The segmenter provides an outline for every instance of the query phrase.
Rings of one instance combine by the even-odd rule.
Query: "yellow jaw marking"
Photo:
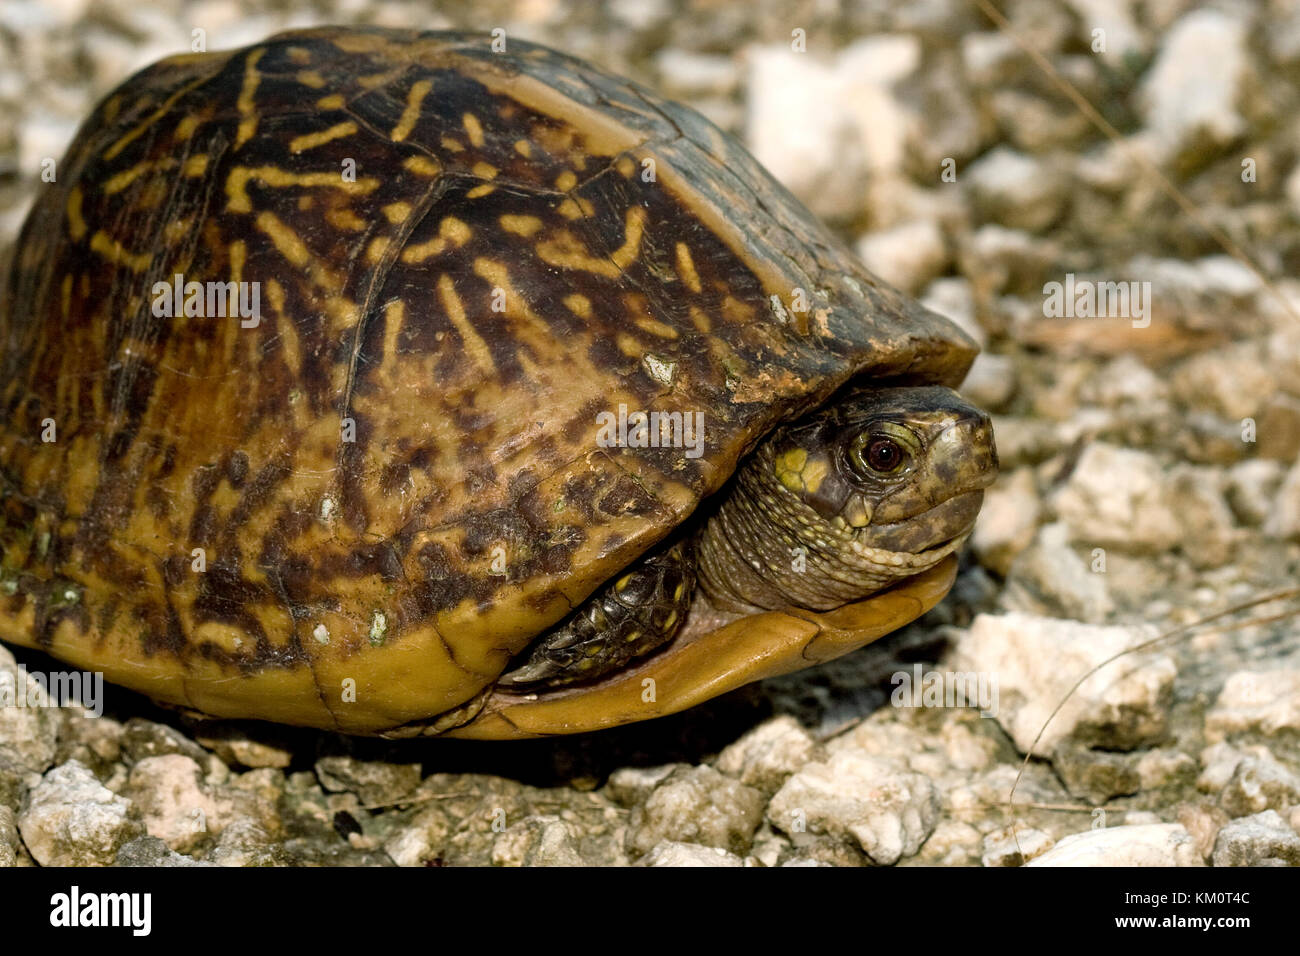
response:
[[[866,499],[860,495],[854,495],[849,501],[842,513],[844,519],[852,528],[862,528],[870,524],[872,511]]]

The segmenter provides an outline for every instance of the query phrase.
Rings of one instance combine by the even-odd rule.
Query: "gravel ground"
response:
[[[261,725],[190,724],[128,692],[110,689],[104,718],[63,710],[0,709],[0,864],[232,865],[1067,865],[1300,865],[1300,626],[1295,619],[1222,627],[1287,609],[1278,601],[1119,658],[1061,700],[1090,668],[1157,635],[1296,582],[1300,565],[1300,280],[1300,6],[1287,2],[1199,4],[1176,0],[1023,0],[996,4],[1039,59],[1026,53],[973,2],[723,3],[638,0],[569,6],[545,0],[428,5],[374,0],[262,7],[237,0],[156,3],[6,0],[0,11],[0,130],[0,247],[12,243],[47,157],[59,157],[89,106],[136,67],[188,47],[193,27],[206,29],[209,49],[242,45],[285,27],[331,22],[493,29],[565,49],[690,103],[742,138],[781,180],[844,235],[876,272],[962,324],[986,345],[964,391],[994,414],[1004,472],[988,499],[953,596],[918,623],[837,662],[737,692],[684,715],[585,737],[513,744],[385,743]],[[1049,283],[1145,282],[1142,307],[1112,318],[1054,314]],[[943,697],[958,675],[974,674],[991,696],[971,707]],[[0,670],[58,668],[37,654],[0,649]],[[1081,114],[1060,81],[1097,107],[1097,118]],[[1025,752],[1035,753],[1008,803]]]

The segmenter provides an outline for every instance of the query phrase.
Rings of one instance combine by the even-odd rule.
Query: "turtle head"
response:
[[[989,417],[947,388],[921,387],[864,391],[814,416],[811,420],[784,430],[772,447],[774,475],[780,484],[824,520],[838,529],[853,529],[854,540],[879,550],[916,552],[955,538],[969,530],[978,513],[984,491],[997,473],[996,455]]]
[[[926,570],[960,547],[969,533],[998,465],[989,416],[943,386],[851,391],[810,416],[774,431],[742,466],[732,491],[706,527],[701,540],[701,579],[707,591],[726,605],[773,608],[791,604],[821,610],[857,600],[898,580]]]

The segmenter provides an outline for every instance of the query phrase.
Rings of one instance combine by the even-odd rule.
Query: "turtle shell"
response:
[[[818,405],[851,378],[958,385],[976,351],[961,331],[878,281],[738,144],[695,112],[570,57],[512,39],[498,52],[490,36],[328,27],[287,33],[239,51],[171,57],[126,80],[89,117],[24,225],[0,308],[0,637],[39,648],[162,700],[218,716],[262,718],[363,734],[451,724],[476,705],[512,657],[600,585],[689,518],[770,428]],[[622,409],[703,414],[703,448],[627,447],[597,441],[598,415]]]

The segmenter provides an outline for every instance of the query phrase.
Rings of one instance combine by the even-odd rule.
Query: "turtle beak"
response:
[[[985,412],[972,406],[969,413],[946,428],[938,435],[937,443],[953,450],[950,455],[943,456],[960,463],[956,471],[955,494],[979,491],[992,485],[997,477],[1000,467],[991,420]]]
[[[922,514],[891,525],[872,526],[871,544],[875,547],[883,547],[893,551],[919,554],[944,545],[966,534],[971,530],[982,506],[984,492],[982,487],[954,495]]]

